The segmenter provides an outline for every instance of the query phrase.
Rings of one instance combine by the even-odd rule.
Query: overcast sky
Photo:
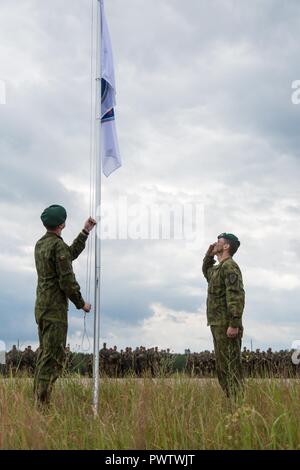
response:
[[[241,247],[235,258],[242,270],[246,293],[244,346],[257,348],[289,349],[293,340],[300,339],[300,222],[299,182],[300,170],[300,106],[292,103],[292,82],[300,78],[299,56],[300,4],[297,0],[164,0],[106,0],[105,5],[113,47],[117,88],[117,124],[123,167],[103,181],[103,202],[114,204],[121,196],[142,204],[200,204],[204,211],[202,241],[196,244],[173,240],[109,240],[102,243],[103,266],[101,340],[119,347],[143,345],[170,349],[174,351],[213,349],[205,314],[206,282],[201,273],[202,258],[208,246],[223,231],[233,232],[241,239]],[[0,222],[1,226],[0,255],[0,338],[9,346],[19,340],[21,347],[37,344],[34,310],[36,279],[33,254],[34,244],[44,233],[39,216],[46,206],[56,203],[64,205],[69,213],[63,237],[68,244],[74,239],[89,214],[89,192],[91,17],[91,0],[53,0],[49,3],[38,0],[0,0],[0,79],[6,90],[6,104],[0,104]],[[80,345],[83,328],[83,313],[70,306],[69,341],[74,349]],[[86,274],[86,254],[74,263],[74,269],[85,296]],[[87,320],[88,334],[92,337],[92,320]]]

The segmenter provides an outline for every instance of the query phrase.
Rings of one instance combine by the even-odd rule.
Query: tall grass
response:
[[[100,404],[99,417],[94,419],[91,408],[92,392],[91,381],[75,376],[59,380],[55,386],[49,411],[41,412],[35,406],[32,391],[32,379],[14,378],[0,379],[0,449],[145,449],[158,450],[169,449],[300,449],[300,391],[299,382],[294,380],[285,381],[278,379],[249,379],[246,383],[244,399],[235,404],[228,402],[215,380],[205,380],[191,379],[183,375],[178,375],[171,378],[162,378],[155,380],[147,378],[139,379],[128,378],[119,380],[103,379],[100,383]]]

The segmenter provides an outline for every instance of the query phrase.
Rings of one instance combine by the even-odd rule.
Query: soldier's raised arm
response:
[[[207,279],[208,283],[210,279],[211,269],[214,265],[217,262],[214,260],[214,256],[212,253],[215,246],[215,244],[211,244],[208,249],[203,260],[202,270],[204,277]]]
[[[82,231],[81,231],[77,237],[75,238],[73,242],[69,247],[71,258],[72,261],[76,259],[81,253],[84,250],[87,238],[88,238],[88,234],[87,234]]]
[[[84,227],[77,237],[75,239],[72,244],[69,248],[71,256],[72,261],[76,259],[81,253],[84,249],[85,247],[86,241],[91,230],[95,227],[96,223],[96,222],[93,218],[89,217],[89,219],[85,222]]]
[[[78,309],[82,309],[85,305],[85,301],[83,299],[80,291],[80,287],[75,277],[72,266],[72,261],[70,253],[69,248],[63,241],[57,243],[56,250],[56,269],[59,280],[59,284],[60,288]]]
[[[240,328],[242,325],[242,315],[244,310],[245,300],[245,294],[243,284],[242,275],[240,270],[238,266],[231,263],[225,263],[223,268],[225,285],[226,289],[226,297],[227,311],[230,317],[229,326],[233,328]]]

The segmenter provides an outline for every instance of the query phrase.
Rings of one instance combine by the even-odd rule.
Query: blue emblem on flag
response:
[[[109,85],[107,81],[105,79],[101,78],[101,103],[104,103],[105,99],[106,100],[109,90]],[[105,122],[111,121],[115,119],[114,110],[112,107],[102,118],[101,121],[102,123]]]
[[[106,99],[109,88],[109,84],[108,83],[105,79],[101,78],[101,102],[103,103],[105,100]]]
[[[114,110],[113,108],[107,112],[102,118],[101,120],[102,124],[104,122],[111,121],[115,119]]]

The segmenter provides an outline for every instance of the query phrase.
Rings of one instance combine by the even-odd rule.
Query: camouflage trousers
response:
[[[67,334],[67,325],[59,322],[58,323],[40,320],[38,324],[38,331],[40,344],[34,378],[34,391],[36,398],[40,403],[49,404],[53,385],[59,376],[65,364],[65,350]]]
[[[239,330],[239,335],[235,338],[228,338],[226,333],[227,331],[227,327],[219,326],[211,326],[211,329],[213,337],[214,347],[216,362],[216,368],[218,380],[220,385],[224,391],[228,398],[235,398],[243,391],[243,378],[241,358],[241,345],[243,332],[243,328]]]

